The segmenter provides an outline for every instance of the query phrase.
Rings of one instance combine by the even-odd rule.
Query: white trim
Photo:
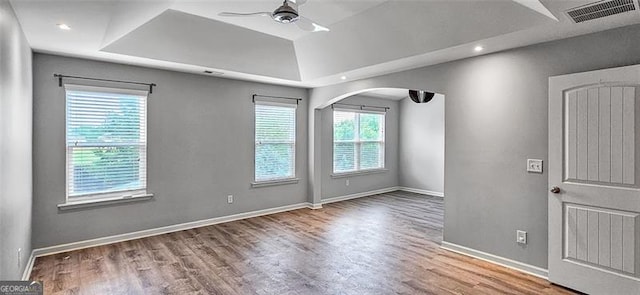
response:
[[[365,197],[378,194],[386,193],[399,190],[400,189],[397,186],[391,187],[376,190],[358,193],[351,194],[342,196],[333,197],[321,200],[321,204],[326,204],[336,202],[353,199],[363,197]]]
[[[421,194],[430,195],[428,196],[444,197],[444,193],[443,192],[439,192],[426,190],[413,188],[408,187],[404,187],[400,186],[402,187],[398,187],[398,189],[403,191]]]
[[[35,258],[34,251],[32,251],[25,267],[21,280],[26,281],[24,280],[29,280],[29,278],[31,274],[35,260]]]
[[[384,108],[388,108],[390,107],[382,106],[362,106],[362,107],[358,105],[350,106],[344,105],[344,107],[333,107],[333,111],[342,112],[363,113],[373,114],[386,115],[387,111],[381,111],[371,110],[372,108],[377,109]]]
[[[142,195],[146,195],[147,193],[146,189],[134,189],[114,191],[103,193],[92,193],[80,195],[72,196],[67,196],[68,200],[70,198],[65,204],[74,203],[88,203],[103,200],[116,199],[126,197],[130,197]]]
[[[309,208],[313,210],[322,209],[323,207],[322,208],[322,203],[309,203]]]
[[[306,202],[296,204],[242,213],[178,224],[162,227],[127,233],[104,237],[58,245],[42,248],[34,249],[31,257],[40,257],[65,252],[103,245],[137,239],[146,237],[159,235],[184,230],[244,219],[283,212],[306,208],[313,209],[313,204]]]
[[[441,248],[450,251],[465,255],[512,269],[538,277],[543,279],[548,280],[548,270],[535,266],[513,260],[499,256],[451,243],[444,241],[441,244]]]
[[[65,91],[74,91],[93,92],[97,92],[115,94],[124,94],[138,96],[146,98],[149,94],[149,90],[141,90],[125,88],[94,86],[72,84],[64,83]]]
[[[381,116],[379,129],[381,137],[377,140],[363,140],[361,137],[360,131],[362,120],[362,112],[345,112],[354,114],[354,138],[350,140],[338,140],[335,138],[336,116],[337,111],[334,108],[332,119],[332,140],[333,144],[332,151],[333,154],[331,178],[339,178],[341,174],[345,175],[351,173],[370,171],[377,170],[380,172],[386,172],[385,168],[386,164],[386,121],[387,119],[385,113],[375,114]],[[354,170],[346,171],[336,171],[335,154],[336,153],[335,148],[336,143],[354,144]],[[380,148],[378,152],[378,155],[380,167],[368,168],[362,168],[362,148],[363,144],[373,144],[378,144]],[[350,176],[341,176],[345,178]]]
[[[255,100],[254,103],[256,105],[272,106],[290,108],[297,109],[298,105],[297,101],[290,102],[286,101],[279,102],[271,101]]]
[[[297,148],[298,132],[297,122],[299,118],[297,111],[298,101],[295,99],[295,104],[277,105],[279,103],[273,102],[264,102],[256,101],[257,94],[254,94],[253,98],[254,102],[254,112],[252,118],[254,143],[252,160],[253,166],[253,180],[251,184],[251,188],[256,188],[274,185],[294,184],[298,182],[299,178],[296,175],[296,166],[298,154]],[[261,106],[277,106],[292,111],[293,119],[291,127],[293,132],[293,139],[290,141],[286,140],[266,141],[258,141],[257,127],[259,111],[258,107]],[[289,144],[292,152],[290,166],[290,175],[286,175],[285,178],[275,179],[258,179],[257,160],[258,145],[262,145],[263,144]],[[291,101],[291,99],[279,98],[280,100],[287,101]],[[267,97],[274,100],[276,97]]]
[[[264,181],[260,181],[252,182],[251,185],[252,188],[257,188],[271,186],[281,185],[292,184],[296,184],[298,183],[300,179],[298,178],[286,178],[284,179],[280,179]]]
[[[145,192],[145,193],[134,195],[129,194],[122,196],[120,192],[120,196],[107,198],[99,198],[93,199],[89,198],[78,201],[73,201],[62,204],[58,204],[57,206],[59,210],[70,210],[84,208],[109,205],[123,203],[133,202],[140,201],[144,201],[152,199],[154,195]]]
[[[111,198],[119,195],[123,198],[128,198],[129,195],[146,194],[147,186],[148,168],[147,153],[148,148],[147,139],[148,107],[148,99],[149,91],[92,86],[69,84],[65,84],[65,172],[65,204],[58,205],[58,209],[70,208],[68,209],[87,207],[84,203],[81,205],[73,205],[69,203],[75,203],[79,204],[86,200],[90,200],[95,199],[97,203],[102,199],[110,199],[106,202],[112,202]],[[137,96],[140,109],[138,113],[140,117],[139,136],[140,137],[136,145],[128,144],[121,146],[136,146],[140,148],[139,155],[139,175],[138,179],[141,187],[134,189],[101,192],[72,196],[70,190],[70,180],[74,173],[70,173],[72,166],[72,154],[74,148],[91,146],[95,147],[106,146],[113,146],[115,143],[108,143],[104,142],[93,145],[82,145],[78,146],[78,143],[72,146],[69,145],[69,136],[70,110],[70,100],[68,91],[83,91],[99,93],[124,94]]]
[[[338,178],[345,178],[354,177],[373,174],[384,173],[388,172],[390,170],[383,168],[377,168],[373,169],[366,169],[347,172],[343,172],[333,173],[330,174],[330,177],[335,179]]]

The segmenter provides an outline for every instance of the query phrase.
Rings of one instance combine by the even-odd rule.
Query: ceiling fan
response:
[[[286,24],[290,23],[294,23],[301,29],[307,31],[313,32],[330,31],[327,27],[322,26],[305,17],[298,15],[297,7],[305,3],[308,0],[284,0],[283,4],[272,12],[237,13],[231,12],[222,12],[218,14],[219,16],[232,17],[241,17],[264,16],[268,16],[277,22]]]

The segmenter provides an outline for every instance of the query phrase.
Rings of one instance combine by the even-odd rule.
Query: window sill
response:
[[[256,188],[263,187],[281,185],[294,184],[298,183],[300,179],[298,178],[292,178],[290,179],[273,180],[269,181],[252,182],[251,185],[252,188]]]
[[[146,194],[142,194],[116,197],[91,200],[74,201],[61,204],[57,205],[58,209],[62,211],[94,207],[105,206],[115,204],[134,202],[150,200],[153,196],[153,194],[144,193]]]
[[[330,174],[331,178],[345,178],[355,176],[360,176],[372,174],[385,173],[389,171],[388,169],[373,169],[356,171],[350,172],[338,173],[334,173]]]

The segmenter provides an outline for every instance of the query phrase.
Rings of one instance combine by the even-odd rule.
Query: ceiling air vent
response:
[[[592,20],[626,12],[637,10],[635,0],[606,0],[604,1],[600,1],[590,4],[572,9],[566,12],[569,17],[576,23]]]

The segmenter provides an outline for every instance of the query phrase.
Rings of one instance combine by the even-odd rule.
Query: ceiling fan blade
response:
[[[326,32],[330,31],[330,29],[326,27],[320,25],[314,22],[307,18],[300,16],[298,20],[295,22],[300,29],[311,32],[319,32],[326,31]]]
[[[246,13],[242,13],[226,12],[222,12],[218,14],[219,16],[230,17],[242,17],[261,16],[271,16],[271,13],[269,12],[264,12]]]
[[[290,2],[295,4],[299,6],[304,4],[308,1],[306,0],[287,0]]]

